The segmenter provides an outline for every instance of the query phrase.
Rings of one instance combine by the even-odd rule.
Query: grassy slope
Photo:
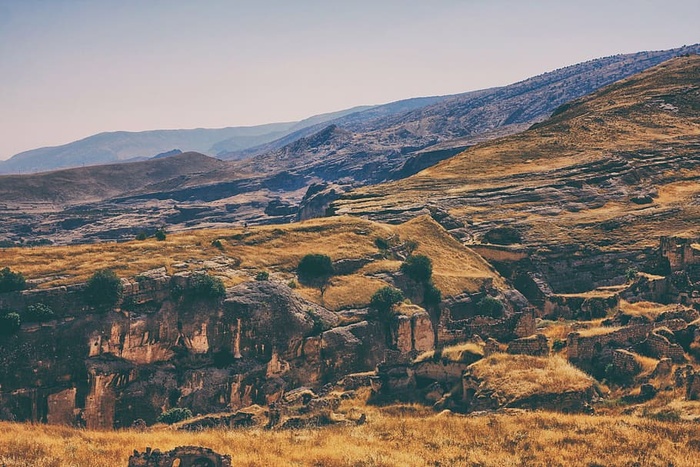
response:
[[[565,209],[556,216],[538,213],[538,208],[560,207],[578,199],[563,199],[565,192],[553,189],[543,191],[544,197],[527,202],[504,200],[491,206],[463,200],[465,196],[497,189],[516,190],[522,193],[552,184],[561,176],[566,181],[573,166],[620,157],[624,159],[627,152],[636,154],[657,151],[672,155],[698,152],[687,144],[700,140],[700,93],[697,84],[700,73],[700,55],[675,59],[584,98],[538,127],[520,134],[479,145],[406,179],[391,183],[358,189],[351,198],[337,202],[338,212],[360,214],[425,204],[426,200],[450,208],[453,215],[476,223],[487,221],[514,221],[527,226],[526,241],[538,244],[543,238],[547,243],[568,242],[583,244],[599,240],[601,244],[655,246],[659,234],[695,234],[700,211],[694,201],[700,194],[700,168],[696,164],[680,171],[654,173],[659,195],[653,205],[636,205],[625,199],[611,201],[599,208],[571,212]],[[642,221],[625,222],[612,232],[600,229],[600,224],[607,220],[624,220],[628,214],[638,215]],[[595,194],[599,188],[593,184],[585,188]],[[671,103],[677,109],[663,108]]]
[[[456,241],[429,217],[421,217],[402,225],[391,226],[349,217],[337,217],[312,220],[296,224],[243,228],[200,230],[168,235],[165,241],[159,242],[153,239],[120,243],[108,243],[68,246],[53,246],[29,248],[12,248],[2,250],[2,265],[21,272],[29,279],[44,281],[42,287],[65,285],[85,281],[95,270],[111,267],[121,277],[129,277],[156,267],[166,267],[170,273],[179,271],[172,265],[190,260],[190,269],[206,268],[209,260],[223,257],[240,265],[223,270],[215,270],[211,273],[224,276],[228,286],[251,279],[258,270],[269,270],[275,279],[293,280],[296,266],[301,258],[307,253],[321,253],[329,255],[332,260],[364,258],[377,254],[376,239],[398,235],[402,241],[412,240],[419,243],[416,252],[430,256],[434,263],[434,280],[444,295],[455,295],[465,291],[476,291],[486,279],[493,280],[496,286],[505,286],[502,278],[479,256]],[[400,261],[376,260],[354,274],[333,278],[324,298],[325,304],[332,309],[366,305],[374,291],[387,284],[372,275],[382,272],[399,270]],[[321,301],[317,289],[299,288],[300,293],[315,301]],[[211,244],[216,238],[222,242],[223,250],[217,248]]]
[[[639,417],[568,415],[540,412],[527,412],[471,417],[437,414],[425,408],[408,406],[392,406],[384,408],[368,407],[349,408],[367,413],[367,424],[359,426],[277,431],[257,429],[217,430],[194,433],[173,431],[166,428],[156,428],[144,433],[128,430],[102,432],[43,425],[0,423],[0,464],[8,467],[31,466],[84,466],[97,467],[127,464],[128,457],[134,449],[142,451],[148,446],[165,450],[184,445],[200,445],[230,455],[235,466],[287,465],[296,466],[449,466],[463,465],[482,466],[545,466],[673,465],[677,467],[696,465],[700,454],[700,425],[696,423],[662,422]]]

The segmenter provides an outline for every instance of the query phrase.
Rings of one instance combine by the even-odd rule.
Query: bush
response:
[[[294,280],[290,280],[287,284],[288,287],[292,289],[296,289],[298,286],[296,281]]]
[[[205,273],[198,273],[192,275],[189,280],[187,290],[185,291],[188,296],[194,298],[201,298],[214,299],[222,297],[225,295],[225,288],[222,280]]]
[[[156,230],[154,236],[158,241],[162,241],[166,240],[166,234],[165,230],[161,228],[161,229]]]
[[[431,306],[436,306],[441,302],[442,298],[441,291],[436,287],[432,281],[430,281],[425,285],[424,292],[424,304]]]
[[[407,258],[405,262],[401,265],[400,270],[406,275],[413,280],[420,283],[427,283],[430,281],[432,274],[432,262],[427,256],[421,255],[412,255]]]
[[[496,318],[502,317],[504,307],[502,303],[499,299],[489,296],[484,296],[477,304],[480,314]]]
[[[553,351],[558,352],[565,348],[567,344],[566,341],[558,338],[553,341],[552,347]]]
[[[386,286],[379,289],[371,296],[370,307],[377,311],[380,316],[387,316],[394,305],[403,301],[404,297],[403,293],[394,287]]]
[[[22,273],[18,272],[13,272],[7,267],[0,270],[0,293],[4,293],[8,292],[24,290],[26,287],[26,281]]]
[[[136,240],[141,241],[143,241],[147,239],[147,234],[144,232],[139,232],[136,237]]]
[[[186,408],[179,408],[175,407],[177,408],[172,408],[164,412],[157,418],[157,422],[161,423],[172,424],[191,418],[193,415],[190,409]]]
[[[42,303],[37,304],[28,306],[24,315],[24,320],[27,322],[42,322],[51,320],[54,316],[53,310],[48,306]]]
[[[224,246],[220,239],[214,239],[211,244],[216,248],[223,251],[224,250]]]
[[[269,273],[266,271],[261,271],[256,274],[255,279],[257,281],[267,281],[269,278]]]
[[[626,279],[631,282],[632,281],[638,276],[639,272],[635,267],[631,267],[626,270],[625,276],[626,274]]]
[[[0,335],[9,335],[13,334],[19,330],[21,325],[21,318],[19,314],[15,312],[8,312],[0,316]]]
[[[85,293],[86,302],[93,307],[104,308],[108,308],[114,306],[121,298],[123,290],[123,286],[118,276],[111,269],[105,269],[95,272],[89,279],[84,293]]]
[[[322,296],[326,288],[331,277],[334,273],[332,262],[329,256],[322,254],[308,254],[302,258],[297,268],[297,272],[300,282],[319,288],[321,292]]]

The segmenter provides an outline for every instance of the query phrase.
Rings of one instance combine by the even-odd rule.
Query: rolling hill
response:
[[[509,232],[508,239],[500,238],[490,242],[518,244],[511,249],[528,249],[541,271],[559,291],[579,291],[620,279],[628,267],[646,268],[645,259],[658,245],[659,237],[665,235],[696,235],[700,214],[700,155],[700,57],[695,55],[675,59],[558,108],[553,117],[523,133],[481,144],[406,179],[356,190],[334,204],[335,212],[397,222],[425,212],[440,210],[456,235],[471,244],[486,244],[500,233]],[[480,251],[489,258],[487,245]]]

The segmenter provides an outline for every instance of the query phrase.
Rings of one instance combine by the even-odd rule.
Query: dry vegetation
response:
[[[234,466],[461,466],[611,466],[652,465],[695,466],[700,455],[700,424],[684,422],[665,422],[643,417],[567,415],[543,412],[519,412],[472,417],[435,413],[425,408],[413,406],[389,406],[384,408],[360,407],[367,415],[367,424],[359,426],[340,426],[289,431],[269,431],[260,429],[216,430],[192,433],[156,428],[144,433],[128,430],[109,432],[90,431],[54,426],[0,423],[0,464],[9,467],[124,466],[133,449],[144,450],[146,446],[167,450],[182,445],[201,445],[232,456]]]
[[[440,350],[424,352],[415,359],[416,363],[435,359],[439,357],[443,361],[459,363],[465,362],[470,363],[482,358],[484,354],[483,348],[476,343],[469,342],[447,347]]]
[[[495,388],[509,398],[523,398],[536,394],[555,394],[570,391],[579,391],[588,389],[595,384],[595,380],[570,364],[564,359],[558,356],[552,356],[547,358],[535,357],[524,355],[513,355],[497,353],[477,362],[470,367],[473,375],[487,382],[491,388]]]
[[[332,260],[369,258],[379,253],[375,239],[397,236],[403,241],[415,241],[418,245],[417,253],[429,255],[434,265],[434,280],[445,296],[478,290],[485,280],[492,279],[497,286],[505,286],[501,277],[479,256],[456,241],[427,215],[399,226],[391,226],[349,217],[323,218],[296,224],[243,228],[200,230],[170,234],[165,241],[149,240],[69,246],[52,246],[2,249],[2,265],[21,272],[28,278],[41,282],[40,288],[84,282],[97,269],[111,268],[121,277],[130,277],[157,267],[165,267],[170,274],[181,270],[172,266],[186,262],[189,269],[213,269],[212,273],[222,275],[228,287],[252,278],[260,270],[270,271],[275,279],[292,281],[297,264],[304,255],[311,253],[327,254]],[[374,292],[387,283],[374,277],[377,273],[397,271],[401,261],[377,259],[351,275],[333,277],[323,299],[324,306],[334,310],[366,305]],[[311,300],[321,303],[321,293],[315,288],[300,287],[297,292]],[[234,266],[221,268],[218,259],[230,262]],[[212,245],[217,239],[221,247]]]

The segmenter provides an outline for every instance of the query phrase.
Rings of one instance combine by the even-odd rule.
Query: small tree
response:
[[[372,296],[370,302],[370,307],[377,311],[380,318],[384,318],[388,317],[393,306],[404,300],[404,295],[400,290],[390,286],[386,286],[377,290]]]
[[[13,334],[19,330],[21,325],[21,318],[19,314],[15,312],[11,312],[0,315],[0,335],[9,335]]]
[[[123,286],[118,276],[111,269],[104,269],[95,272],[88,281],[85,290],[85,297],[88,304],[94,307],[101,308],[109,308],[114,306],[121,298],[123,291]]]
[[[413,280],[420,283],[427,283],[430,281],[432,274],[432,261],[426,255],[412,255],[407,258],[405,262],[401,265],[400,270],[407,276]]]
[[[307,254],[300,262],[297,268],[297,272],[300,282],[312,286],[316,287],[320,290],[322,299],[330,280],[334,272],[332,262],[329,256],[322,254]]]
[[[179,408],[175,407],[177,408],[172,408],[164,412],[157,418],[157,422],[161,423],[172,424],[191,418],[193,415],[190,409],[186,408]]]
[[[161,229],[156,230],[155,234],[154,235],[157,241],[162,241],[166,240],[166,234],[165,230],[161,228]]]
[[[18,272],[13,272],[7,267],[0,270],[0,293],[4,293],[8,292],[24,290],[26,287],[26,281],[22,273]]]

